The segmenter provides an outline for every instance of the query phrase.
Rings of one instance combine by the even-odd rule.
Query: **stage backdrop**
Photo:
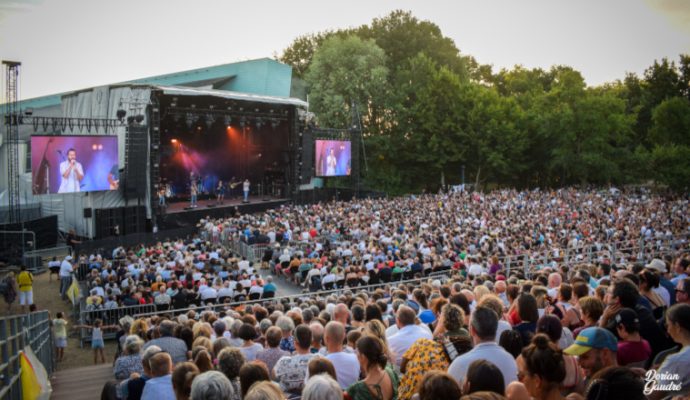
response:
[[[316,163],[316,175],[321,177],[326,176],[349,176],[351,172],[351,141],[325,140],[316,140],[316,149],[315,153]]]
[[[113,190],[117,189],[119,184],[118,143],[117,136],[31,136],[32,191],[34,195],[60,193],[68,193]],[[69,167],[70,149],[74,149],[74,159],[78,165],[72,169],[80,170],[84,177],[79,182],[70,171],[71,177],[63,178],[62,173]]]

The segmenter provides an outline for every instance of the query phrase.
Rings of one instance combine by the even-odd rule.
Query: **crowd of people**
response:
[[[201,220],[198,237],[130,249],[117,248],[107,259],[101,254],[85,255],[89,293],[85,303],[94,309],[151,303],[160,306],[157,313],[137,319],[125,318],[119,321],[119,347],[113,381],[103,391],[109,398],[232,399],[324,399],[501,398],[515,399],[660,397],[690,394],[690,294],[687,198],[667,199],[650,194],[566,189],[555,191],[460,193],[290,206],[260,214]],[[346,286],[339,294],[306,293],[289,299],[271,300],[277,291],[272,276],[281,276],[315,290]],[[236,242],[263,245],[262,258],[253,263],[234,254],[231,249]],[[66,258],[60,268],[68,275],[79,266]],[[360,284],[387,283],[376,290],[358,290]],[[249,298],[265,300],[257,304],[235,303]],[[418,279],[413,283],[396,283],[401,278]],[[217,305],[213,311],[204,307],[207,302]],[[89,321],[91,329],[103,321]]]

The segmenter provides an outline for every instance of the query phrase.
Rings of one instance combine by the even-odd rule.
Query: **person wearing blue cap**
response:
[[[585,372],[587,379],[589,379],[600,370],[608,367],[617,366],[617,355],[618,345],[616,337],[607,329],[596,327],[590,327],[581,331],[576,338],[574,343],[563,351],[565,354],[578,356],[578,363]]]

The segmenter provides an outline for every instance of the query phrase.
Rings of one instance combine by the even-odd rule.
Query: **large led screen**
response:
[[[316,140],[316,150],[315,154],[316,166],[316,175],[321,177],[334,176],[349,176],[351,173],[351,141],[325,140]]]
[[[31,157],[32,187],[34,195],[112,190],[118,189],[119,183],[118,146],[117,136],[31,136]]]

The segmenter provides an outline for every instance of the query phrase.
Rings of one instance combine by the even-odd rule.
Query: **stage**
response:
[[[199,200],[196,208],[189,208],[189,202],[185,201],[181,202],[176,202],[168,204],[163,212],[157,207],[155,211],[158,213],[159,229],[171,229],[198,224],[200,219],[208,217],[215,218],[221,218],[233,215],[237,212],[241,214],[248,214],[260,212],[270,209],[278,208],[282,205],[292,201],[286,198],[275,198],[256,196],[249,196],[249,203],[243,203],[241,198],[225,200],[223,204],[217,205],[215,199]]]

